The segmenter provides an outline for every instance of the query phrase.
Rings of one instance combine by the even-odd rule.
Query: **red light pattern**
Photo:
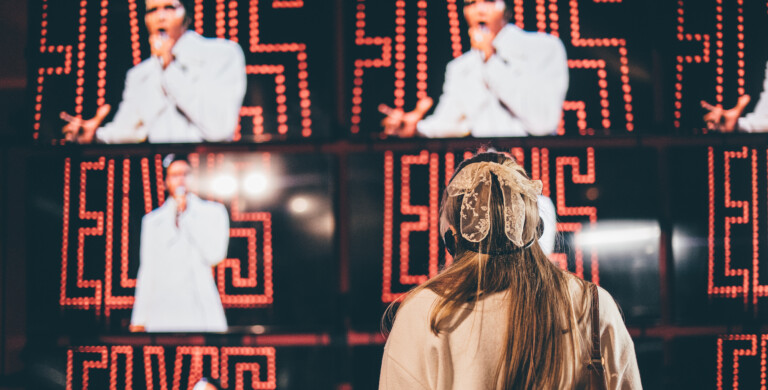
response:
[[[225,16],[225,0],[216,0],[216,6],[215,10],[216,10],[215,16],[216,20],[215,24],[216,28],[216,36],[220,38],[225,38],[225,31],[226,31],[225,27],[226,23]]]
[[[118,355],[125,355],[125,389],[128,390],[133,389],[133,348],[129,346],[116,346],[111,348],[110,379],[110,388],[117,388],[118,370]]]
[[[105,87],[106,85],[106,61],[107,55],[106,51],[107,47],[107,24],[108,4],[108,0],[101,0],[99,40],[99,47],[98,76],[97,87],[98,85],[97,94],[97,106],[101,106],[105,104],[105,98],[104,98],[106,91]]]
[[[601,100],[601,106],[602,124],[604,128],[610,128],[611,124],[610,119],[609,103],[608,96],[605,66],[605,60],[568,60],[569,69],[597,69],[599,92]],[[584,102],[566,102],[563,106],[576,110],[578,119],[584,122],[579,124],[580,135],[585,135],[586,131],[582,129],[582,123],[586,128],[586,114],[580,115],[579,109],[584,110]]]
[[[565,101],[563,109],[563,116],[565,116],[565,112],[571,111],[575,111],[577,116],[577,126],[580,135],[587,135],[586,109],[585,111],[586,106],[583,101]],[[565,122],[562,118],[558,126],[557,133],[559,135],[565,135]],[[590,134],[594,134],[593,130]],[[606,96],[607,98],[607,91]]]
[[[153,390],[154,386],[152,365],[151,364],[151,358],[153,355],[157,357],[160,386],[160,390],[167,390],[167,379],[165,358],[165,354],[163,348],[159,346],[143,346],[144,358],[145,375],[147,390]]]
[[[749,357],[758,355],[758,334],[735,334],[720,336],[717,341],[717,355],[716,359],[717,365],[716,385],[718,390],[723,390],[723,374],[724,364],[723,351],[726,344],[734,346],[732,353],[732,379],[731,388],[735,390],[739,389],[740,369],[740,357]],[[766,390],[766,341],[768,341],[768,334],[759,335],[760,343],[760,390]],[[735,346],[746,346],[746,348],[738,348]]]
[[[34,111],[33,138],[37,139],[39,138],[43,93],[46,76],[69,74],[71,73],[72,57],[72,45],[48,45],[48,18],[49,8],[48,0],[42,0],[42,5],[40,39],[40,46],[39,50],[41,54],[46,53],[54,53],[65,54],[62,66],[39,67],[37,71],[38,75],[36,82],[36,90]],[[78,50],[82,52],[84,48],[84,44],[82,41],[78,46]],[[82,23],[84,21],[84,15],[81,21],[81,31],[85,31]],[[81,67],[77,75],[82,75]],[[78,86],[82,86],[81,82]],[[77,65],[80,66],[80,61]]]
[[[133,295],[114,295],[116,274],[113,249],[116,205],[121,208],[119,217],[120,239],[119,288],[131,290],[136,286],[136,279],[130,276],[131,262],[139,262],[138,255],[131,256],[129,233],[131,229],[130,206],[131,160],[125,157],[120,165],[122,178],[115,178],[115,160],[101,157],[94,161],[79,162],[80,170],[79,181],[76,185],[71,179],[71,160],[66,158],[64,166],[64,179],[62,237],[62,255],[60,297],[60,306],[86,310],[94,309],[98,315],[103,307],[105,316],[109,318],[111,310],[132,308],[134,301]],[[247,261],[235,258],[224,259],[217,267],[215,274],[224,308],[243,308],[262,307],[273,303],[273,267],[271,214],[266,212],[241,212],[238,198],[231,203],[231,221],[246,223],[245,227],[230,228],[230,238],[247,238]],[[77,241],[77,263],[74,278],[69,260],[70,256],[71,204],[71,193],[73,185],[78,186]],[[98,181],[105,178],[106,189],[94,193],[105,193],[105,210],[89,211],[86,200],[98,203],[98,199],[87,200],[88,178],[92,175]],[[152,210],[151,182],[149,160],[143,157],[140,161],[143,197],[145,203],[144,214]],[[86,242],[95,244],[93,237],[103,237],[105,245],[104,256],[96,259],[87,258],[85,248]],[[154,170],[157,186],[164,185],[161,155],[156,155]],[[208,158],[208,169],[213,170],[224,162],[210,154]],[[164,186],[157,189],[159,205],[165,200]],[[263,270],[257,275],[257,258],[262,257]],[[250,291],[258,285],[264,286],[262,294]],[[262,248],[257,248],[257,234],[262,236]],[[231,279],[226,278],[226,269],[231,269]],[[199,157],[189,159],[199,166]],[[230,289],[240,289],[241,293],[234,294]],[[120,184],[120,191],[115,191],[115,183]],[[263,284],[257,283],[257,277],[262,277]],[[103,269],[103,274],[94,270]],[[242,276],[243,271],[247,272],[247,276]],[[103,176],[95,173],[103,171]]]
[[[456,0],[447,0],[447,5],[449,24],[450,28],[449,29],[451,37],[451,42],[452,54],[454,58],[461,56],[463,52],[463,48],[461,42],[461,36],[459,27],[460,23],[457,8]]]
[[[303,0],[273,0],[272,4],[273,8],[299,8],[303,7],[304,3]]]
[[[229,30],[229,39],[235,42],[238,42],[238,35],[237,20],[238,12],[237,8],[238,4],[236,0],[232,0],[228,2],[229,13],[228,11],[229,23],[228,22]]]
[[[515,25],[523,30],[524,26],[524,15],[523,0],[514,0],[514,12],[513,10],[514,15]]]
[[[384,173],[384,229],[383,236],[384,240],[383,253],[383,283],[382,298],[383,302],[393,302],[398,296],[392,293],[392,269],[393,223],[394,173],[394,158],[392,152],[385,152]]]
[[[86,211],[86,186],[87,170],[105,170],[105,160],[102,156],[97,162],[82,162],[80,168],[80,186],[78,216],[80,220],[91,220],[96,221],[96,226],[88,227],[79,227],[78,232],[77,261],[77,270],[76,285],[78,289],[94,289],[93,297],[67,297],[66,287],[67,279],[67,266],[68,252],[62,251],[62,287],[60,291],[60,305],[64,306],[71,305],[89,309],[92,305],[99,313],[102,302],[102,280],[84,280],[85,269],[84,248],[86,236],[102,236],[104,232],[104,212]],[[70,166],[68,159],[65,168],[65,193],[64,214],[69,214],[69,185],[70,175],[69,170]],[[67,230],[64,231],[65,242],[69,239]],[[68,230],[69,221],[66,217],[64,225]],[[63,245],[64,249],[69,245]]]
[[[83,110],[83,95],[85,57],[86,20],[87,8],[87,0],[80,0],[80,13],[79,24],[77,64],[76,98],[75,99],[75,111],[76,115],[81,115]]]
[[[404,91],[405,83],[404,79],[405,77],[405,0],[396,0],[395,3],[396,8],[395,15],[396,15],[395,22],[396,26],[395,31],[395,88],[394,92],[395,98],[394,105],[398,108],[403,108],[404,104],[405,89]]]
[[[279,134],[286,134],[288,130],[286,113],[287,111],[286,99],[285,74],[283,65],[248,65],[246,68],[246,74],[265,75],[275,75],[274,79],[276,87],[275,88],[278,115],[277,118],[278,125],[277,129]],[[258,138],[263,135],[264,131],[263,122],[263,108],[259,106],[241,107],[241,117],[252,117],[253,125],[253,134]],[[235,140],[241,139],[241,126],[238,124],[235,135]]]
[[[693,55],[677,55],[676,60],[676,71],[674,124],[678,129],[681,125],[680,121],[682,114],[682,86],[684,64],[699,63],[709,63],[711,58],[711,35],[704,33],[687,33],[685,27],[685,0],[678,0],[677,15],[677,40],[683,42],[700,42],[702,50]],[[715,11],[716,26],[715,39],[715,75],[715,101],[719,104],[723,104],[724,78],[724,35],[723,28],[724,16],[722,0],[716,0]],[[737,0],[736,34],[737,42],[737,90],[739,97],[745,94],[744,65],[744,31],[743,0]],[[697,95],[696,100],[701,98]]]
[[[626,129],[630,132],[634,130],[634,120],[626,43],[626,40],[622,38],[581,38],[578,3],[578,0],[570,0],[571,43],[576,47],[616,47],[619,55],[620,68],[626,123]],[[598,70],[601,101],[603,119],[602,124],[604,128],[610,127],[608,106],[605,75]],[[582,59],[584,60],[569,60],[569,67],[574,68],[594,68],[595,61],[603,61],[603,66],[599,69],[604,69],[604,60]]]
[[[249,7],[249,16],[250,38],[249,46],[252,53],[296,53],[298,85],[302,120],[302,137],[309,137],[312,133],[311,106],[310,93],[308,83],[308,72],[306,47],[305,43],[264,43],[260,42],[259,23],[259,0],[250,0]],[[285,73],[282,65],[263,65],[252,65],[248,74],[276,74],[276,79],[278,132],[284,135],[287,130],[286,121],[287,123],[287,107],[285,103]],[[273,8],[303,8],[303,1],[281,1],[273,0]],[[261,115],[261,111],[252,110],[245,112],[254,117],[253,122],[263,122],[263,119],[258,119]],[[230,23],[236,24],[236,19],[231,19]],[[254,135],[259,136],[255,132],[258,127],[254,126]],[[252,106],[243,108],[256,108]]]
[[[165,199],[165,181],[163,177],[164,173],[164,169],[162,159],[162,158],[159,154],[155,156],[155,166],[156,180],[158,203],[158,207],[163,206]]]
[[[89,387],[89,374],[91,369],[106,369],[108,361],[108,347],[104,346],[98,346],[96,347],[78,347],[68,350],[67,371],[67,382],[66,389],[71,390],[73,381],[74,357],[74,353],[83,354],[100,354],[100,360],[84,360],[82,363],[82,373],[80,378],[83,390],[87,390]],[[117,388],[114,385],[112,389]]]
[[[557,195],[556,206],[558,216],[584,216],[589,217],[590,225],[597,224],[597,211],[596,207],[590,206],[567,206],[565,192],[565,166],[571,166],[571,172],[572,182],[576,184],[592,184],[596,183],[595,174],[594,149],[590,147],[587,151],[586,164],[588,173],[584,174],[579,173],[580,157],[556,157],[556,193]],[[591,257],[591,281],[599,286],[599,273],[598,254],[593,249]],[[576,232],[580,231],[582,227],[582,223],[566,223],[558,222],[557,230],[560,232]],[[576,257],[576,268],[575,272],[578,276],[583,277],[583,258],[581,250],[577,245],[575,249]],[[561,264],[563,260],[559,253],[555,258]]]
[[[139,23],[137,11],[137,5],[136,0],[128,0],[129,16],[130,31],[131,41],[131,51],[133,60],[133,64],[136,65],[141,62],[141,56],[139,36]]]
[[[130,200],[129,196],[130,186],[130,159],[124,159],[123,164],[123,177],[122,194],[123,192],[122,203],[121,232],[121,276],[120,281],[121,287],[126,288],[135,287],[136,281],[137,280],[128,278],[128,264],[129,260],[128,253],[128,246],[129,242],[128,237],[129,214]]]
[[[707,290],[709,295],[730,298],[743,297],[744,303],[747,304],[750,291],[750,268],[733,268],[733,257],[731,243],[733,225],[751,225],[752,235],[751,261],[752,269],[752,276],[751,280],[753,303],[757,305],[757,299],[762,296],[766,296],[766,286],[759,285],[759,240],[758,174],[757,150],[743,147],[737,151],[723,151],[723,194],[725,208],[737,210],[736,215],[724,216],[724,242],[723,277],[740,277],[742,283],[733,285],[720,285],[715,282],[716,265],[719,273],[720,266],[715,264],[715,238],[716,216],[715,207],[716,203],[715,154],[714,150],[711,146],[708,150],[708,176],[709,198],[708,239],[708,285]],[[749,190],[750,196],[748,200],[736,200],[732,199],[733,184],[738,183],[739,188],[743,188],[741,182],[732,180],[732,160],[747,160],[749,167],[750,177]]]
[[[221,347],[221,354],[222,361],[221,368],[221,381],[222,387],[229,388],[229,357],[242,357],[263,356],[267,357],[267,380],[263,382],[259,380],[260,367],[258,363],[251,363],[241,362],[235,363],[235,389],[245,389],[243,375],[245,371],[252,372],[251,389],[276,389],[276,383],[275,349],[271,347]]]
[[[194,25],[195,31],[199,34],[203,35],[203,0],[195,0],[194,11]]]
[[[185,376],[190,390],[203,375],[218,379],[220,375],[223,388],[245,389],[244,372],[251,372],[251,389],[276,389],[276,350],[272,347],[228,347],[200,346],[175,346],[172,390],[181,389],[181,381]],[[134,348],[141,348],[138,352],[143,354],[144,370],[146,390],[154,390],[154,371],[151,358],[155,357],[160,390],[168,390],[165,348],[158,346],[135,347],[131,346],[88,346],[86,347],[75,347],[67,351],[67,366],[66,389],[71,390],[75,381],[82,382],[82,389],[88,389],[89,383],[94,388],[107,388],[107,383],[94,383],[90,378],[90,370],[95,369],[105,370],[109,367],[109,390],[117,390],[118,375],[125,374],[125,389],[132,389],[135,380],[133,362]],[[125,369],[121,372],[118,368],[118,355],[123,355],[125,360]],[[82,372],[79,378],[74,378],[75,365],[82,365]],[[188,370],[184,370],[183,361],[187,355],[191,360]],[[235,373],[235,386],[230,386],[231,368]],[[204,366],[204,357],[210,357],[210,365],[207,370]],[[253,358],[267,359],[265,365],[258,364]],[[92,354],[98,354],[98,361],[92,358]],[[267,377],[265,381],[259,380],[263,376]]]
[[[381,47],[381,56],[377,58],[356,59],[354,63],[354,77],[352,95],[352,104],[350,121],[351,123],[351,132],[355,134],[359,132],[361,119],[362,105],[363,81],[364,69],[373,68],[391,67],[392,45],[392,38],[379,36],[371,37],[367,36],[365,31],[366,23],[366,6],[365,0],[357,0],[356,15],[355,46],[377,46]]]
[[[439,159],[436,153],[431,154],[426,150],[417,155],[405,155],[401,157],[401,198],[400,211],[401,215],[415,215],[419,217],[418,221],[407,221],[400,224],[400,269],[399,284],[412,285],[423,283],[430,277],[435,276],[438,272],[439,239],[438,234],[438,201],[439,197],[438,186],[438,167]],[[409,275],[410,257],[410,236],[412,232],[428,232],[429,253],[428,268],[429,275]],[[410,178],[412,165],[427,165],[429,172],[429,205],[410,205]],[[395,300],[400,294],[392,294],[391,289],[392,255],[390,239],[389,244],[385,240],[384,275],[384,283],[383,298],[385,302]],[[393,171],[386,168],[393,165],[391,151],[385,155],[385,203],[392,201],[392,197],[387,195],[393,186]],[[385,236],[392,236],[393,225],[390,216],[388,224],[386,210],[391,207],[391,202],[388,208],[385,204]]]
[[[181,346],[176,348],[173,382],[173,389],[179,389],[182,375],[182,365],[184,356],[189,355],[191,358],[191,364],[190,371],[188,375],[188,383],[193,385],[199,381],[203,376],[203,356],[210,356],[211,360],[211,377],[215,379],[219,378],[219,352],[217,347],[207,347],[195,346],[189,347]]]
[[[444,158],[444,176],[439,176],[440,155],[425,150],[415,155],[406,154],[399,157],[400,185],[395,182],[396,156],[389,150],[384,155],[384,192],[383,271],[382,302],[392,302],[404,294],[394,290],[393,285],[399,285],[404,290],[424,282],[439,272],[439,193],[449,181],[454,171],[456,159],[455,153],[445,153]],[[566,173],[564,167],[571,166],[571,182],[575,184],[596,184],[594,153],[594,148],[586,148],[586,174],[579,173],[583,158],[574,156],[556,156],[556,206],[559,217],[588,218],[590,226],[597,223],[597,207],[566,205]],[[543,180],[543,195],[550,196],[550,151],[545,148],[530,148],[531,167],[529,171],[533,179]],[[424,166],[427,172],[428,203],[424,205],[413,205],[411,199],[411,188],[419,188],[412,180],[414,166]],[[414,245],[426,245],[428,255],[427,264],[428,274],[412,275],[410,270],[416,260],[411,260]],[[575,258],[575,274],[584,278],[583,250],[576,244],[573,250]],[[582,231],[583,222],[559,222],[556,230],[573,234]],[[590,261],[590,277],[593,282],[599,283],[598,253],[592,249]],[[565,253],[554,253],[551,260],[567,270],[568,258]],[[525,151],[518,147],[509,151],[521,165],[525,162]],[[428,239],[424,242],[413,242],[410,235],[415,232],[427,232]],[[398,260],[394,256],[394,245],[399,247],[399,277],[393,280],[393,269]],[[395,215],[395,194],[400,193],[400,208]],[[445,265],[450,265],[453,259],[445,252]],[[399,239],[394,238],[395,225],[399,225]],[[462,159],[472,157],[472,152],[464,152]],[[413,221],[413,216],[418,216],[417,220]]]

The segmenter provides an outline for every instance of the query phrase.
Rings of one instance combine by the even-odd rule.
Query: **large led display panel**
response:
[[[758,145],[747,146],[722,146],[675,148],[669,151],[673,230],[674,282],[676,320],[682,324],[714,324],[729,325],[758,324],[768,318],[766,303],[768,278],[764,275],[765,257],[760,249],[765,245],[766,213],[766,200],[768,196],[767,149]]]
[[[203,379],[222,389],[304,389],[308,388],[329,389],[344,385],[344,378],[337,375],[335,363],[343,357],[344,351],[324,345],[313,346],[309,345],[293,347],[279,346],[178,345],[141,345],[106,344],[75,346],[57,350],[66,358],[59,361],[56,368],[66,374],[61,379],[44,371],[40,371],[26,384],[41,389],[55,388],[80,389],[191,389]]]
[[[213,43],[191,38],[174,48],[175,61],[162,71],[156,58],[152,58],[145,1],[65,1],[35,0],[30,2],[30,85],[34,98],[31,115],[32,136],[42,144],[66,142],[61,128],[75,116],[91,118],[99,114],[98,108],[109,104],[112,108],[101,124],[111,124],[113,131],[102,140],[109,143],[140,142],[149,130],[149,142],[169,142],[221,141],[254,142],[324,138],[330,134],[334,98],[333,78],[325,77],[334,73],[333,8],[322,2],[269,0],[259,1],[185,0],[189,29],[206,37],[233,41]],[[176,71],[177,62],[184,77],[173,80],[169,74]],[[122,102],[121,115],[116,118],[115,113]],[[129,70],[134,76],[126,81]]]
[[[714,336],[681,336],[671,341],[669,350],[671,358],[671,363],[667,380],[667,388],[728,389],[757,389],[764,386],[766,367],[766,347],[768,343],[768,335],[758,332],[746,332],[742,333],[726,333]]]
[[[210,141],[256,142],[326,138],[335,135],[378,139],[382,132],[380,104],[409,111],[425,96],[440,100],[448,62],[471,50],[462,1],[340,0],[330,3],[274,0],[258,1],[189,0],[190,29],[210,38],[221,38],[235,42],[245,55],[246,93],[235,125],[222,130],[226,136],[201,137]],[[730,109],[744,94],[753,97],[743,112],[752,112],[762,90],[768,53],[761,48],[768,14],[766,4],[745,1],[725,2],[719,0],[662,2],[559,0],[509,0],[510,23],[526,30],[551,34],[561,40],[566,50],[569,85],[559,123],[553,131],[559,135],[621,135],[657,133],[699,133],[705,127],[701,100]],[[97,1],[59,2],[36,0],[30,3],[30,41],[32,45],[29,74],[32,137],[44,144],[65,142],[61,129],[72,116],[93,117],[105,103],[112,106],[103,123],[111,123],[126,90],[126,72],[150,57],[149,31],[145,25],[145,4],[139,0],[123,2]],[[188,120],[207,113],[227,99],[212,91],[198,95],[212,104],[197,104],[198,110],[181,110]],[[150,126],[155,111],[143,108],[141,126]],[[141,141],[141,137],[131,140],[114,138],[108,142]],[[175,141],[161,136],[156,142]],[[138,99],[152,107],[151,99]],[[205,69],[200,75],[216,73]],[[226,82],[209,83],[221,87]]]
[[[656,179],[656,159],[654,151],[649,149],[603,149],[590,147],[561,149],[534,147],[530,148],[512,147],[507,150],[523,164],[534,179],[543,180],[543,194],[551,198],[557,209],[557,229],[559,236],[550,259],[578,276],[602,285],[614,296],[622,309],[629,326],[656,323],[660,318],[659,270],[661,232],[657,219],[659,196]],[[373,154],[356,154],[349,157],[350,182],[361,183],[350,187],[350,256],[352,324],[358,329],[379,330],[383,309],[406,292],[436,274],[453,260],[443,247],[438,230],[438,210],[441,193],[458,163],[471,153],[461,151],[399,150]]]
[[[640,23],[654,8],[647,2],[562,0],[534,1],[507,1],[512,24],[529,31],[545,32],[559,38],[565,45],[570,82],[561,120],[555,131],[556,135],[633,134],[637,128],[647,132],[652,122],[652,82],[651,42],[658,37]],[[413,110],[418,100],[427,97],[433,98],[436,104],[443,90],[447,62],[471,50],[463,0],[448,0],[438,2],[393,0],[389,1],[356,0],[346,2],[353,17],[351,32],[344,37],[349,44],[347,83],[349,87],[350,133],[376,136],[382,131],[378,123],[383,117],[378,111],[379,103],[408,111]],[[517,72],[530,71],[523,65],[518,65]],[[518,94],[536,93],[527,89]]]
[[[239,153],[200,152],[187,154],[187,162],[171,161],[168,154],[55,157],[37,159],[30,170],[30,177],[48,177],[38,172],[60,171],[59,179],[31,181],[30,236],[38,238],[30,241],[30,334],[45,334],[52,330],[61,335],[124,334],[132,331],[163,332],[217,332],[254,333],[319,331],[332,327],[339,318],[335,297],[338,277],[334,243],[333,161],[327,156],[311,154]],[[190,166],[184,188],[180,190],[176,168],[178,164]],[[179,214],[178,192],[186,191],[187,209]]]

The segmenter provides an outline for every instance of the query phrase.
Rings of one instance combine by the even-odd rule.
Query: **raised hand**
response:
[[[87,144],[92,142],[96,131],[100,126],[104,119],[109,113],[111,109],[111,105],[107,104],[98,108],[95,116],[91,119],[83,120],[81,116],[73,116],[63,111],[59,114],[61,119],[68,122],[62,129],[66,141],[71,142],[75,142],[83,144]]]
[[[751,99],[749,95],[743,95],[738,99],[737,103],[733,108],[726,110],[723,109],[721,105],[712,105],[705,101],[701,101],[701,106],[705,109],[709,111],[703,118],[706,124],[708,130],[712,130],[727,133],[733,132],[745,108],[749,103]]]
[[[384,104],[379,105],[378,110],[387,116],[380,122],[384,128],[383,134],[386,136],[396,135],[402,138],[409,138],[414,136],[416,132],[418,122],[423,118],[426,113],[433,106],[433,99],[426,97],[419,100],[414,110],[406,113],[402,109],[396,108],[392,108]]]

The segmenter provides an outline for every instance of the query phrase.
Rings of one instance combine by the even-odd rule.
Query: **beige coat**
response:
[[[492,389],[496,387],[494,373],[504,347],[504,334],[507,328],[506,292],[492,295],[465,311],[464,316],[458,316],[454,330],[436,336],[431,332],[429,324],[429,313],[439,296],[430,290],[423,290],[407,301],[397,312],[396,319],[386,344],[382,364],[379,389],[430,389],[438,390],[461,389]],[[622,316],[609,293],[600,287],[599,294],[602,356],[604,360],[608,389],[642,389],[633,343],[623,322]],[[580,288],[575,279],[570,282],[573,307],[581,302]],[[580,366],[577,371],[571,374],[572,387],[579,388],[578,384],[582,378],[583,370]],[[581,334],[588,335],[589,320],[582,322]],[[582,361],[589,360],[587,355]]]

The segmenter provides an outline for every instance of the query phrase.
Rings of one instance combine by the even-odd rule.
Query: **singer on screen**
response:
[[[214,281],[211,268],[226,257],[229,239],[229,220],[226,208],[221,204],[201,199],[188,191],[191,178],[191,168],[186,160],[171,155],[166,160],[166,184],[169,196],[162,206],[146,215],[142,221],[140,259],[130,331],[163,332],[223,332],[227,330],[227,322],[217,287]]]
[[[62,128],[67,140],[80,143],[102,142],[107,143],[132,143],[148,141],[154,143],[187,142],[212,142],[231,141],[235,132],[246,87],[246,77],[244,55],[238,44],[227,40],[205,38],[188,29],[194,4],[192,0],[146,0],[145,23],[148,31],[151,56],[128,71],[122,101],[112,121],[102,126],[103,121],[110,111],[109,104],[99,107],[94,117],[86,120],[62,112],[60,117],[69,123]]]
[[[509,23],[511,9],[504,0],[464,0],[464,15],[469,27],[471,50],[448,63],[442,95],[433,114],[422,120],[432,105],[432,99],[427,97],[420,100],[413,111],[407,112],[382,105],[378,108],[387,116],[382,122],[385,134],[410,137],[416,134],[427,137],[461,137],[469,135],[476,137],[500,137],[554,134],[561,118],[562,108],[568,86],[568,67],[564,46],[558,38],[542,33],[526,32]]]

